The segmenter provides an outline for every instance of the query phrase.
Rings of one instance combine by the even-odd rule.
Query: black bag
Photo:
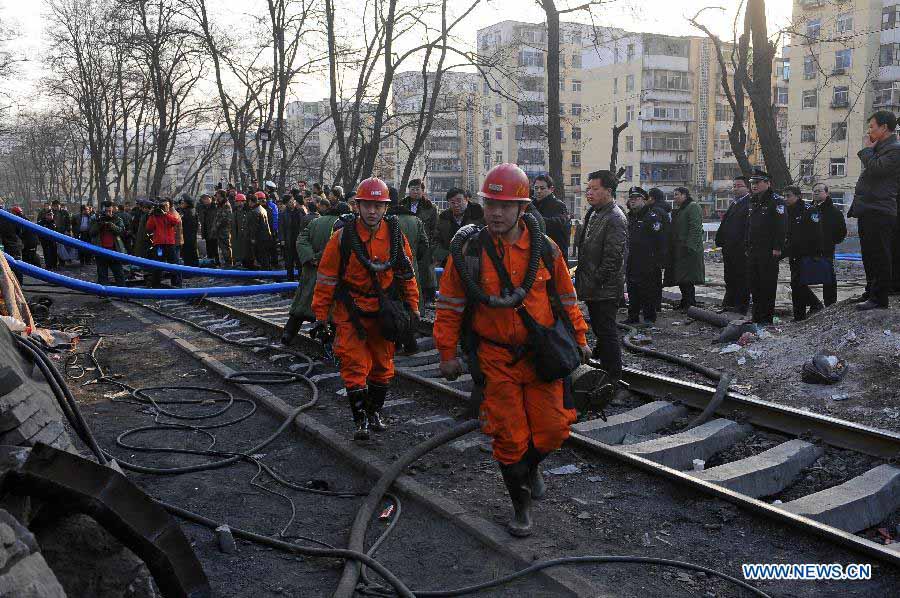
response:
[[[574,329],[559,301],[558,294],[552,277],[553,271],[553,259],[542,253],[542,258],[551,276],[547,283],[547,289],[555,322],[550,328],[539,324],[528,312],[522,304],[515,308],[528,332],[527,347],[532,359],[538,377],[546,383],[566,378],[570,374],[581,364],[581,351],[574,337]],[[494,266],[503,285],[511,292],[514,288],[512,282],[498,255],[492,241],[488,240],[485,249]]]
[[[413,328],[413,316],[412,311],[406,302],[396,298],[397,294],[397,280],[396,274],[387,293],[382,289],[375,273],[370,271],[373,281],[373,285],[379,299],[379,311],[377,316],[382,336],[387,340],[394,343],[403,342],[408,339]]]
[[[832,262],[828,259],[824,257],[818,257],[804,256],[797,259],[796,283],[802,285],[831,284],[835,281],[835,275]]]

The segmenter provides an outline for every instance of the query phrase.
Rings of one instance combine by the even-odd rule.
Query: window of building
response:
[[[564,103],[560,103],[559,108],[559,114],[560,116],[564,116],[565,114],[565,105]]]
[[[486,94],[490,92],[490,86],[488,81],[483,79],[482,83],[483,93],[484,93]]]
[[[614,105],[613,110],[613,123],[616,124],[618,123],[618,107]]]
[[[582,33],[579,31],[573,31],[571,34],[571,43],[578,45],[582,44]]]
[[[571,112],[572,116],[580,116],[582,112],[582,107],[580,103],[573,103],[571,107]]]
[[[523,66],[544,67],[544,53],[538,50],[522,49],[519,54],[519,66]]]
[[[581,127],[577,127],[573,126],[571,132],[571,138],[574,140],[580,140],[582,137],[582,132]]]
[[[843,49],[835,52],[835,71],[845,71],[851,68],[852,61],[852,49]]]
[[[499,164],[503,163],[503,155],[502,151],[496,151],[495,154],[495,164]]]
[[[808,42],[816,41],[819,37],[821,29],[821,19],[817,18],[815,19],[809,19],[806,23],[806,36]]]
[[[486,129],[484,130],[483,131],[483,143],[486,147],[490,145],[490,130]]]
[[[618,79],[616,76],[613,81],[613,94],[617,94],[618,92]]]
[[[494,115],[500,117],[498,116],[502,116],[503,112],[502,108],[502,104],[498,103],[494,105]]]
[[[543,165],[545,160],[544,157],[544,150],[539,148],[519,148],[517,158],[517,163],[521,164],[536,165]]]
[[[627,105],[626,108],[625,118],[626,122],[630,122],[634,120],[634,106],[632,105]]]
[[[614,63],[617,64],[620,62],[620,56],[619,47],[617,46],[615,47],[614,48]]]
[[[632,136],[626,136],[625,140],[625,144],[626,150],[630,152],[634,151],[634,137]]]
[[[634,90],[634,81],[635,83],[634,75],[627,75],[626,80],[626,92],[629,92]]]
[[[802,108],[813,108],[817,106],[817,92],[816,88],[811,90],[804,90],[802,93]]]
[[[830,158],[830,177],[842,177],[846,176],[846,160],[845,156],[840,158]]]
[[[810,159],[805,159],[800,161],[800,177],[814,177],[814,161]]]
[[[816,125],[801,125],[801,135],[800,142],[816,142]]]
[[[644,87],[650,89],[688,91],[692,91],[692,78],[690,73],[683,71],[653,70],[644,72]]]
[[[572,83],[572,91],[575,92],[581,92],[582,90],[582,82],[579,80],[573,80]]]
[[[838,15],[836,23],[836,29],[837,33],[846,33],[852,31],[853,27],[853,22],[852,13],[846,12]]]
[[[516,140],[522,141],[523,140],[538,140],[546,138],[546,132],[542,126],[534,124],[530,124],[526,125],[516,125]]]
[[[897,27],[900,22],[900,5],[894,5],[892,6],[884,7],[882,11],[882,29],[891,29]]]
[[[879,60],[879,66],[895,66],[900,65],[900,43],[889,43],[880,45]]]
[[[789,96],[787,87],[776,87],[774,95],[776,105],[786,106],[788,103],[788,98]]]
[[[653,106],[653,118],[657,119],[672,120],[691,120],[692,116],[691,108],[682,108],[659,106]]]
[[[832,123],[831,128],[831,137],[832,141],[845,141],[847,137],[847,122],[845,121],[838,122]]]
[[[579,151],[572,151],[571,154],[571,164],[574,166],[580,166],[581,164],[581,152]]]
[[[570,186],[575,188],[579,188],[581,185],[581,175],[579,174],[571,174],[570,177]]]
[[[580,69],[582,65],[582,58],[581,54],[576,54],[572,55],[572,67],[576,69]]]
[[[521,86],[524,91],[534,92],[543,91],[543,77],[522,77],[520,81]]]
[[[498,140],[502,140],[503,138],[503,129],[501,128],[496,128],[495,131],[495,139]]]
[[[833,94],[832,107],[848,107],[850,99],[849,96],[849,86],[835,86],[833,90]]]
[[[785,82],[790,80],[790,59],[784,59],[782,63],[782,78]]]
[[[635,55],[635,44],[630,42],[627,46],[626,53],[627,60],[629,61],[633,59]]]
[[[816,72],[816,66],[815,59],[812,55],[808,55],[804,57],[804,79],[811,79],[815,78]]]

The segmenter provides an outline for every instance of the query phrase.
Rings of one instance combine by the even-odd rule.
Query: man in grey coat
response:
[[[857,218],[862,257],[867,280],[866,290],[859,299],[858,310],[868,310],[888,307],[888,297],[892,283],[892,267],[900,267],[892,262],[893,224],[897,218],[897,204],[900,187],[900,143],[895,133],[897,118],[892,112],[881,110],[874,113],[868,121],[868,132],[864,139],[864,148],[857,153],[863,169],[856,184],[853,203],[847,216]]]
[[[614,197],[618,181],[612,171],[601,170],[590,173],[585,197],[590,206],[577,242],[579,261],[576,273],[575,287],[578,297],[586,303],[591,321],[591,326],[597,340],[593,356],[599,360],[613,383],[621,378],[622,366],[621,349],[617,330],[616,315],[619,302],[624,293],[625,263],[628,224],[626,216],[616,204]]]

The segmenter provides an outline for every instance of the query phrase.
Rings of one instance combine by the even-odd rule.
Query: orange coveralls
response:
[[[330,312],[336,327],[336,334],[333,348],[340,361],[340,371],[346,387],[350,390],[365,388],[368,380],[387,385],[394,376],[393,360],[395,344],[384,339],[379,328],[377,318],[364,316],[360,319],[366,331],[366,339],[360,339],[343,302],[334,300],[341,258],[340,247],[343,229],[339,229],[330,238],[320,260],[312,303],[312,309],[317,320],[326,321]],[[363,312],[377,314],[380,307],[370,274],[352,251],[344,273],[344,280],[357,307]],[[383,220],[373,235],[358,219],[355,225],[359,236],[366,248],[371,260],[381,262],[389,260],[390,244],[388,225]],[[402,281],[401,287],[413,312],[418,313],[419,294],[416,280],[413,276],[410,280]],[[393,268],[376,274],[382,289],[387,289],[393,281]],[[408,240],[403,236],[403,251],[412,264],[412,256]]]
[[[569,437],[569,425],[576,420],[576,410],[563,408],[563,384],[562,380],[546,383],[538,378],[529,356],[524,357],[514,365],[507,365],[514,359],[508,350],[489,343],[485,339],[508,345],[520,346],[526,343],[527,331],[519,315],[511,308],[493,308],[481,303],[474,303],[473,330],[482,338],[478,350],[479,362],[485,381],[481,414],[483,432],[493,438],[493,457],[502,464],[513,464],[519,461],[527,450],[530,441],[542,454],[557,449]],[[440,281],[440,295],[437,301],[433,334],[442,362],[456,357],[466,299],[465,290],[451,257],[448,261]],[[574,327],[578,344],[585,345],[587,325],[579,308],[567,265],[558,248],[553,244],[555,260],[553,278],[562,303]],[[521,285],[526,273],[531,247],[529,234],[524,230],[519,239],[511,245],[502,239],[492,238],[514,285]],[[551,326],[554,321],[546,286],[550,275],[542,260],[533,286],[525,298],[524,307],[540,325]],[[489,257],[482,249],[480,283],[483,290],[490,295],[500,295],[500,279]]]

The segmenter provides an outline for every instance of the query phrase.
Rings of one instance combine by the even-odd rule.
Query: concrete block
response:
[[[608,444],[619,444],[627,434],[638,436],[648,434],[666,426],[679,417],[683,416],[687,412],[684,407],[674,405],[666,401],[656,401],[639,406],[632,410],[608,417],[606,422],[599,418],[574,424],[572,430],[596,440]]]
[[[803,440],[795,439],[776,446],[757,455],[698,472],[688,472],[695,477],[754,498],[772,495],[782,491],[792,483],[802,469],[809,466],[823,453],[823,449]]]
[[[643,442],[620,447],[621,451],[642,457],[672,468],[683,470],[691,468],[694,459],[706,459],[737,442],[748,433],[749,427],[741,425],[733,421],[724,419],[715,419],[693,429],[677,434]]]
[[[792,513],[804,516],[851,533],[857,532],[879,523],[900,507],[900,468],[886,464],[877,467],[844,483],[784,504],[780,507]]]

